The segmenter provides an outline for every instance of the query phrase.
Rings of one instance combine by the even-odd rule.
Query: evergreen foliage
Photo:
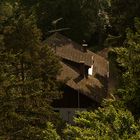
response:
[[[68,140],[112,140],[124,140],[129,139],[138,138],[139,136],[138,134],[140,131],[139,125],[135,122],[134,118],[131,113],[127,110],[122,109],[120,108],[116,108],[112,105],[111,105],[104,108],[100,108],[98,109],[94,112],[84,112],[78,113],[78,118],[77,116],[74,120],[76,125],[75,126],[67,125],[67,127],[64,131],[65,139]]]
[[[83,41],[81,40],[86,40],[91,44],[99,44],[101,45],[105,39],[105,34],[106,26],[108,23],[107,13],[104,10],[110,6],[106,0],[102,1],[92,0],[64,0],[37,0],[30,2],[32,1],[23,0],[22,3],[25,7],[27,9],[31,9],[35,11],[36,11],[36,15],[38,20],[38,25],[42,31],[44,36],[49,35],[49,31],[51,31],[57,29],[69,28],[69,30],[66,30],[62,31],[62,33],[74,40],[80,43]],[[62,18],[55,26],[52,22],[60,18]]]
[[[121,83],[117,92],[117,98],[113,97],[115,101],[108,105],[91,112],[79,112],[75,119],[75,126],[67,125],[64,131],[64,139],[73,140],[121,140],[130,139],[128,140],[140,139],[140,130],[139,123],[137,124],[140,114],[139,112],[140,108],[140,85],[140,29],[140,1],[138,0],[122,0],[66,0],[1,0],[0,3],[0,139],[3,140],[7,139],[12,140],[60,140],[60,137],[55,130],[63,125],[59,120],[57,114],[53,112],[51,104],[54,99],[58,99],[61,95],[56,78],[60,71],[59,59],[55,56],[49,46],[44,46],[41,41],[51,34],[49,31],[61,28],[69,28],[69,30],[62,31],[65,35],[80,43],[84,39],[91,45],[98,45],[98,49],[102,46],[106,45],[104,41],[108,42],[107,47],[113,47],[113,60],[115,59],[121,75]],[[62,18],[58,23],[54,24],[57,19]]]
[[[111,8],[109,13],[110,17],[111,26],[113,27],[112,30],[113,31],[112,34],[114,31],[114,36],[115,34],[118,35],[125,35],[125,32],[126,28],[130,28],[133,29],[134,27],[135,22],[134,18],[136,17],[140,17],[140,13],[138,12],[140,7],[140,1],[138,0],[128,0],[130,1],[126,0],[113,0],[109,1],[111,2]]]
[[[122,85],[118,91],[122,100],[121,101],[125,102],[125,106],[126,106],[136,115],[140,115],[139,113],[140,105],[139,101],[140,99],[139,90],[140,92],[140,75],[139,77],[140,69],[140,21],[137,17],[135,20],[135,31],[133,31],[129,29],[127,29],[126,34],[127,35],[126,38],[124,45],[121,47],[114,49],[114,51],[117,55],[117,61],[120,66],[121,70],[123,70],[122,72],[122,76],[123,80]]]
[[[50,105],[53,99],[58,99],[60,95],[59,89],[57,85],[56,77],[59,72],[60,64],[59,66],[59,61],[48,46],[42,45],[41,40],[41,32],[37,27],[33,15],[27,16],[19,8],[17,13],[13,13],[13,16],[5,19],[1,27],[0,44],[0,139],[20,140],[31,139],[37,140],[54,139],[58,140],[59,137],[53,128],[49,121],[53,122],[55,121],[57,127],[58,118],[57,116],[53,111]]]

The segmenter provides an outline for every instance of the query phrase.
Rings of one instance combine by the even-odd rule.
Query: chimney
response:
[[[80,76],[82,76],[82,78],[87,78],[88,76],[88,72],[85,65],[84,61],[80,61]]]
[[[83,40],[82,47],[83,52],[87,52],[87,49],[88,45],[85,40]]]

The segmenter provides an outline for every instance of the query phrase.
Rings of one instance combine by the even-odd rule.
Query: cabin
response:
[[[58,33],[55,33],[46,40],[43,42],[50,46],[58,57],[60,57],[60,62],[62,66],[61,74],[57,77],[58,80],[64,82],[63,96],[62,99],[56,100],[53,102],[53,106],[55,111],[59,112],[62,118],[69,123],[73,123],[73,116],[75,115],[75,111],[79,111],[86,110],[89,108],[93,108],[95,109],[99,106],[103,99],[107,97],[108,91],[109,66],[109,62],[106,59],[99,55],[91,51],[87,48],[87,44],[85,43],[81,45],[62,35]]]

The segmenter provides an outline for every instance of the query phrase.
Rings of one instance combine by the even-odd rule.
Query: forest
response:
[[[128,140],[140,140],[140,11],[140,0],[0,0],[0,140]],[[80,44],[84,39],[88,44],[88,49],[95,52],[105,49],[109,49],[108,58],[115,68],[117,72],[115,76],[117,77],[118,81],[117,87],[110,93],[110,98],[104,99],[99,107],[95,109],[91,109],[87,111],[78,112],[74,119],[75,125],[69,124],[63,121],[58,113],[53,110],[52,101],[62,98],[63,94],[62,87],[62,83],[58,82],[56,77],[61,73],[61,65],[59,59],[50,48],[48,45],[43,45],[42,42],[55,32],[58,32],[70,38]]]

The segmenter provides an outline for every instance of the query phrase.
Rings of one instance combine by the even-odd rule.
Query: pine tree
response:
[[[130,112],[121,108],[117,108],[112,105],[102,108],[99,108],[93,112],[83,111],[85,112],[79,112],[77,116],[79,116],[74,119],[75,123],[75,125],[74,126],[70,125],[67,125],[66,129],[64,131],[64,135],[66,140],[110,140],[124,140],[128,139],[132,140],[134,138],[138,139],[140,138],[139,135],[140,130],[139,125],[135,122],[134,118]]]
[[[96,44],[100,44],[104,42],[105,36],[105,27],[107,24],[107,14],[105,13],[105,9],[108,8],[108,1],[106,0],[102,1],[92,0],[68,0],[70,1],[64,0],[36,0],[32,1],[26,0],[22,0],[22,3],[28,11],[28,9],[32,9],[35,11],[38,18],[38,25],[42,30],[44,37],[50,33],[47,31],[51,31],[57,28],[57,29],[70,28],[67,30],[62,30],[62,33],[74,40],[80,43],[81,43],[83,39],[88,41],[93,44],[96,40]],[[53,21],[54,21],[62,17],[62,20],[58,22],[56,26],[54,28]]]
[[[140,20],[137,18],[135,18],[135,31],[133,31],[129,29],[127,29],[126,34],[127,34],[126,39],[123,46],[118,48],[114,49],[114,51],[117,55],[117,61],[120,67],[123,71],[122,72],[122,85],[118,91],[121,101],[123,101],[125,105],[126,106],[136,115],[140,115],[139,113],[140,105],[139,101],[140,99],[140,93],[139,95],[140,87],[140,79],[139,75],[140,71],[140,34]]]
[[[133,29],[134,27],[135,21],[135,17],[140,17],[140,13],[138,12],[140,7],[140,1],[138,0],[132,1],[134,0],[128,0],[130,1],[125,0],[121,1],[123,0],[114,0],[109,2],[111,2],[111,8],[109,13],[110,17],[110,21],[112,26],[112,33],[119,35],[123,35],[124,37],[126,28],[130,28]]]
[[[16,13],[13,17],[7,20],[6,24],[1,28],[0,43],[0,138],[14,140],[21,140],[30,139],[39,140],[50,139],[56,135],[56,140],[60,138],[59,137],[48,123],[49,121],[53,122],[55,120],[57,125],[56,115],[53,111],[50,105],[53,99],[59,98],[60,94],[58,89],[56,77],[59,72],[60,64],[59,66],[59,61],[48,46],[41,45],[41,34],[40,30],[36,26],[34,15],[26,16],[22,10],[20,13]],[[50,138],[46,135],[50,134]]]

